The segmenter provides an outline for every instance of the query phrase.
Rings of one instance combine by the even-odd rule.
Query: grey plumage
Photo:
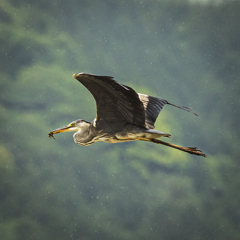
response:
[[[170,134],[169,134],[154,130],[154,124],[158,116],[164,105],[168,104],[187,111],[192,112],[190,108],[175,105],[170,103],[166,100],[150,96],[144,94],[136,93],[131,87],[118,83],[109,76],[100,76],[83,73],[79,73],[72,76],[85,86],[91,93],[95,99],[97,107],[97,117],[90,123],[80,119],[72,122],[66,126],[54,130],[49,133],[49,137],[54,138],[53,135],[61,132],[72,131],[77,131],[74,135],[74,140],[78,145],[86,146],[98,141],[113,143],[139,140],[152,142],[166,145],[195,155],[206,156],[198,148],[183,147],[164,142],[156,139],[162,137],[170,137]]]

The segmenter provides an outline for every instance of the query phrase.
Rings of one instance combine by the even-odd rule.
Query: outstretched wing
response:
[[[72,76],[85,86],[91,93],[95,99],[97,107],[97,113],[96,122],[97,126],[102,120],[108,123],[114,123],[118,122],[129,123],[134,124],[138,126],[145,127],[145,112],[143,104],[140,100],[138,94],[131,88],[127,86],[121,84],[112,79],[114,77],[106,76],[100,76],[83,73],[79,73]]]
[[[145,123],[147,128],[150,129],[155,129],[154,124],[158,116],[164,105],[168,103],[166,100],[161,99],[143,94],[139,93],[138,92],[139,98],[142,102],[144,106],[145,112]]]
[[[150,96],[144,94],[138,93],[139,98],[142,102],[145,110],[145,122],[146,128],[150,129],[154,129],[154,124],[160,112],[165,104],[168,104],[178,108],[182,109],[186,111],[191,112],[196,115],[197,117],[197,114],[193,112],[192,111],[192,109],[187,107],[181,106],[177,106],[168,102],[167,100],[162,99]]]

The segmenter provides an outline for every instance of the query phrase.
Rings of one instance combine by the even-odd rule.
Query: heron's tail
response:
[[[154,138],[150,139],[143,139],[144,141],[148,141],[159,144],[163,144],[163,145],[171,147],[185,152],[189,152],[188,153],[200,156],[206,157],[206,156],[201,150],[196,147],[184,147],[172,144],[156,139],[152,139]]]

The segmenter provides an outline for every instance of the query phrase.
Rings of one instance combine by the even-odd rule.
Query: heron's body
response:
[[[76,143],[82,146],[87,146],[92,144],[98,141],[101,141],[109,143],[116,143],[129,141],[133,141],[142,140],[145,138],[150,139],[155,138],[159,138],[163,136],[168,137],[170,137],[170,135],[159,131],[154,130],[150,130],[132,125],[133,124],[126,124],[125,126],[121,126],[120,131],[116,131],[112,130],[111,126],[107,126],[109,130],[103,130],[106,129],[101,126],[102,127],[96,127],[94,123],[95,123],[95,119],[90,123],[83,120],[79,120],[77,121],[82,121],[82,126],[81,130],[77,131],[73,136],[75,143]],[[117,123],[113,125],[116,127]]]
[[[178,146],[158,140],[161,137],[169,137],[172,135],[155,130],[154,129],[154,124],[165,103],[185,110],[191,112],[190,108],[174,105],[165,100],[143,94],[137,93],[131,88],[116,82],[112,77],[104,76],[99,76],[82,73],[72,75],[91,92],[97,103],[97,116],[91,123],[81,119],[74,121],[68,125],[57,129],[49,133],[49,137],[54,138],[53,135],[61,132],[72,131],[76,131],[73,136],[75,143],[76,143],[82,146],[87,146],[99,141],[110,143],[114,143],[130,141],[147,141],[165,145],[196,155],[206,156],[199,149],[195,148]]]

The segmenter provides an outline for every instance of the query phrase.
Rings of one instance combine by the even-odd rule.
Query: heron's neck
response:
[[[74,140],[77,144],[85,143],[91,140],[92,138],[90,128],[90,123],[86,123],[82,126],[81,127],[73,136]]]

